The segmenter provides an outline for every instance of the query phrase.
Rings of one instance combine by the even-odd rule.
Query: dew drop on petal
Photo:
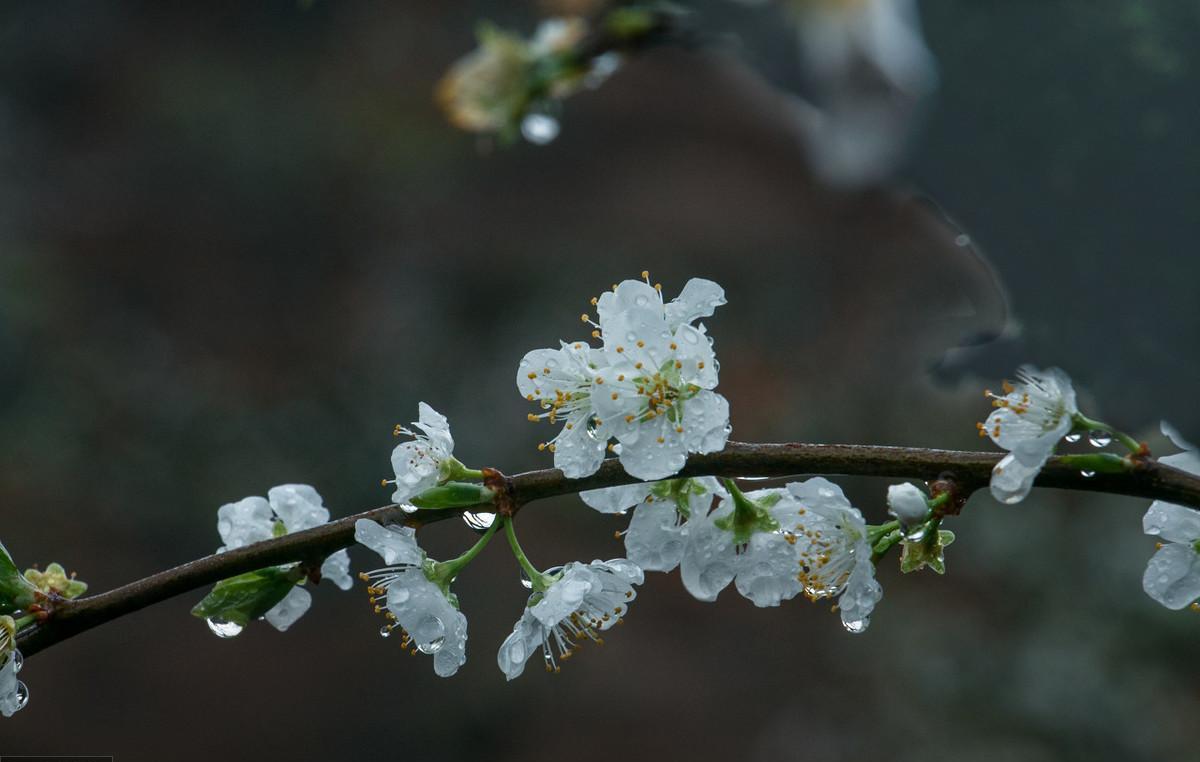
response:
[[[1095,476],[1096,472],[1092,470],[1081,470],[1080,475],[1085,478],[1091,478]]]
[[[521,134],[529,142],[538,145],[545,145],[551,142],[559,135],[560,127],[558,120],[545,114],[532,113],[525,116],[521,123]]]
[[[1092,431],[1089,435],[1088,439],[1090,444],[1094,447],[1098,448],[1102,448],[1111,444],[1113,438],[1108,432],[1100,431]]]
[[[15,700],[15,710],[19,711],[21,709],[25,707],[29,699],[29,689],[23,681],[18,681],[16,689]]]
[[[906,541],[913,542],[920,542],[927,536],[928,524],[923,523],[911,528],[904,536]]]
[[[860,634],[866,631],[868,624],[868,620],[863,619],[861,620],[844,621],[843,625],[846,631],[853,634]]]
[[[822,497],[828,498],[832,498],[836,496],[835,490],[827,487],[822,487],[818,489],[818,494]]]
[[[427,615],[409,632],[417,642],[419,650],[426,654],[434,653],[442,647],[445,639],[445,626],[441,619],[432,615]]]
[[[635,298],[635,304],[640,307],[643,307],[647,305],[649,300],[645,295],[640,295]]]
[[[417,645],[418,650],[425,654],[434,654],[441,650],[445,642],[445,636],[440,636],[426,643]]]
[[[1065,435],[1063,438],[1065,442],[1073,444],[1079,442],[1082,437],[1082,434],[1075,432]]]
[[[217,618],[208,618],[206,622],[210,630],[219,637],[225,639],[235,637],[243,631],[244,627],[236,623]]]

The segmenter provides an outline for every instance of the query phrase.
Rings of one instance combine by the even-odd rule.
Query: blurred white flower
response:
[[[1192,605],[1200,596],[1200,511],[1162,501],[1154,501],[1144,516],[1143,527],[1146,534],[1160,537],[1165,541],[1150,560],[1143,578],[1143,586],[1146,593],[1165,607],[1176,610]],[[1158,458],[1159,462],[1175,467],[1200,476],[1200,454],[1194,446],[1182,438],[1170,424],[1163,422],[1160,430],[1184,452]]]
[[[1040,371],[1030,366],[1023,366],[1017,372],[1018,384],[1004,383],[1004,397],[986,391],[996,409],[985,422],[976,424],[981,436],[988,436],[998,445],[1010,452],[994,468],[990,484],[992,494],[998,501],[1008,504],[1020,502],[1027,496],[1036,477],[1063,437],[1071,432],[1078,411],[1075,392],[1066,373],[1056,368]]]
[[[372,602],[388,621],[381,633],[388,636],[394,627],[400,627],[402,639],[401,645],[433,656],[435,673],[443,678],[453,675],[466,662],[467,619],[459,610],[453,596],[441,589],[429,576],[432,565],[416,542],[415,531],[409,527],[385,527],[373,521],[361,519],[355,523],[355,541],[379,554],[388,566],[358,575],[367,583]]]
[[[224,543],[216,552],[221,553],[275,537],[312,528],[329,522],[330,514],[316,490],[308,485],[291,484],[272,487],[266,499],[254,495],[218,508],[218,531]],[[287,596],[265,614],[264,618],[279,631],[285,631],[308,610],[311,604],[311,594],[298,585],[290,590]],[[352,585],[347,551],[343,549],[332,554],[321,564],[320,575],[343,590],[349,590]]]
[[[938,87],[935,61],[923,39],[915,0],[793,0],[802,66],[810,89],[810,99],[795,101],[796,116],[813,170],[826,181],[837,186],[856,187],[884,180],[902,159],[925,101]]]
[[[394,448],[391,459],[396,476],[392,501],[398,504],[406,503],[423,492],[448,480],[456,463],[453,457],[454,443],[447,418],[424,402],[419,402],[419,421],[412,423],[421,433],[415,432],[398,424],[393,432],[397,435],[404,434],[413,437],[412,441],[403,442]]]
[[[797,502],[795,514],[783,526],[790,527],[798,539],[797,545],[800,567],[799,579],[808,598],[814,600],[838,596],[838,606],[843,624],[848,631],[859,634],[867,628],[874,607],[882,597],[882,588],[875,579],[875,570],[866,524],[860,512],[850,504],[839,487],[823,478],[817,477],[803,482],[787,484],[787,490]]]
[[[644,578],[641,568],[626,559],[616,559],[605,562],[597,560],[589,564],[572,562],[563,567],[549,587],[532,595],[526,608],[499,650],[498,665],[510,681],[521,674],[527,661],[540,646],[546,671],[559,671],[559,660],[568,659],[584,642],[603,643],[600,634],[619,622],[636,596],[633,586],[641,584]]]

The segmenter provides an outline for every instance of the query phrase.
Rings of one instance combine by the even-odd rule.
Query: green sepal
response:
[[[460,508],[493,502],[495,495],[491,489],[482,485],[452,481],[443,485],[431,488],[410,500],[411,505],[424,509],[439,509]]]
[[[935,535],[920,541],[903,543],[903,547],[900,559],[900,568],[903,573],[909,573],[924,568],[928,568],[940,575],[945,575],[944,549],[954,541],[955,537],[954,533],[948,530],[938,530]]]
[[[247,573],[218,582],[209,594],[192,609],[192,615],[204,619],[217,619],[244,626],[264,615],[284,598],[298,581],[295,569],[284,569],[270,567]]]
[[[60,564],[56,562],[50,562],[44,571],[34,568],[26,569],[23,575],[27,581],[43,593],[57,595],[62,598],[73,599],[83,594],[89,588],[86,583],[67,574],[66,569]]]
[[[0,546],[0,613],[5,613],[24,610],[37,601],[38,590],[17,568],[10,555],[1,543]]]
[[[779,501],[779,495],[769,494],[763,498],[752,500],[745,495],[731,479],[726,479],[725,484],[733,499],[735,509],[731,514],[717,519],[713,522],[715,527],[733,533],[735,545],[745,545],[756,532],[773,532],[779,529],[780,525],[768,512],[769,507]]]

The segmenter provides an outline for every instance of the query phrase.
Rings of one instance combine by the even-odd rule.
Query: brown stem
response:
[[[354,524],[359,518],[417,526],[459,516],[464,510],[424,510],[408,515],[395,506],[385,506],[300,532],[190,562],[103,593],[60,604],[48,620],[19,634],[18,646],[26,657],[96,626],[170,598],[252,570],[285,563],[318,562],[333,551],[354,545]],[[986,484],[1001,454],[993,453],[878,446],[809,444],[751,444],[730,442],[722,452],[692,456],[678,476],[777,477],[814,474],[870,476],[930,480],[951,479],[964,497]],[[1131,471],[1085,477],[1077,469],[1053,457],[1040,473],[1035,486],[1125,495],[1148,499],[1159,499],[1200,508],[1200,478],[1148,459],[1137,459]],[[505,486],[505,511],[513,513],[531,501],[635,482],[614,459],[608,459],[595,474],[583,479],[567,479],[557,468],[528,472],[506,479],[498,472],[489,470],[490,479]]]

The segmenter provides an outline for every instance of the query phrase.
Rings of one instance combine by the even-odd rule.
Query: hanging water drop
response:
[[[868,620],[866,619],[859,620],[845,621],[844,620],[843,625],[846,631],[853,634],[860,634],[866,631],[868,624]]]
[[[241,633],[244,629],[243,625],[217,618],[207,618],[206,622],[210,630],[219,637],[225,639],[234,637]]]
[[[559,135],[560,127],[558,120],[545,114],[531,113],[524,117],[521,123],[521,132],[523,137],[531,143],[538,145],[545,145],[553,141]]]
[[[1089,436],[1089,442],[1093,447],[1102,448],[1111,444],[1113,437],[1108,432],[1098,430],[1090,432]]]
[[[28,702],[29,698],[29,689],[23,681],[18,681],[17,683],[14,704],[14,711],[18,711],[24,708]]]
[[[445,642],[445,636],[440,636],[428,642],[417,645],[418,650],[425,654],[434,654],[441,650]]]
[[[462,514],[462,519],[467,526],[473,530],[480,533],[486,532],[492,525],[496,518],[496,514],[492,512],[473,512],[467,511]]]
[[[526,572],[522,569],[520,573],[520,583],[524,588],[528,589],[532,589],[533,585],[532,582]]]
[[[404,513],[410,514],[416,512],[418,509],[418,507],[414,505],[405,503],[407,504],[400,504],[399,507]]]
[[[922,523],[908,528],[904,536],[906,541],[911,542],[920,542],[926,538],[928,531],[928,524]]]
[[[20,672],[23,667],[23,654],[18,650],[14,650],[11,655],[11,658],[13,662],[13,670],[14,674]]]
[[[391,632],[391,628],[389,625],[385,625],[380,628],[379,634],[381,638],[386,638],[390,637]]]
[[[1073,432],[1064,436],[1063,438],[1065,442],[1072,444],[1079,442],[1082,437],[1082,433]]]
[[[1085,478],[1093,478],[1097,473],[1093,470],[1081,470],[1080,475]]]

